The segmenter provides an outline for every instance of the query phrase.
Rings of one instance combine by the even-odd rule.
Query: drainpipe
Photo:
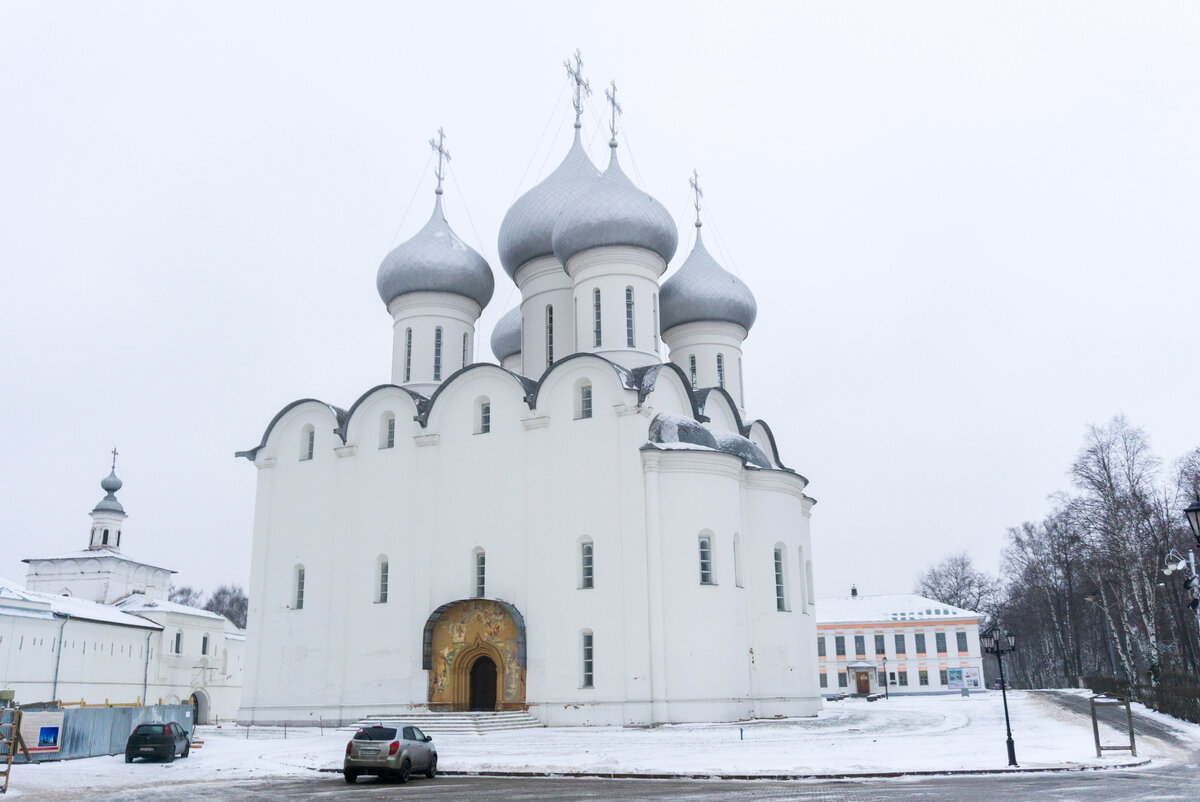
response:
[[[65,625],[70,619],[70,615],[66,614],[60,626],[60,630],[58,638],[58,649],[57,649],[55,670],[51,698],[57,701],[57,689],[63,644],[63,632]]]
[[[142,702],[143,706],[146,706],[148,702],[146,694],[147,694],[148,681],[148,668],[150,649],[149,645],[151,637],[154,633],[153,629],[147,633],[147,638],[145,650],[145,660],[143,685]]]

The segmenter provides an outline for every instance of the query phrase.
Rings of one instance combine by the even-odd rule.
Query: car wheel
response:
[[[170,763],[175,761],[176,756],[173,750],[172,751],[169,756],[166,757],[165,760]]]
[[[403,761],[399,770],[398,781],[402,784],[407,783],[410,778],[411,772],[411,764],[409,759],[405,758]]]
[[[435,778],[437,773],[437,756],[435,753],[431,758],[429,765],[425,772],[425,776],[430,779]]]
[[[133,756],[127,753],[125,756],[125,762],[128,763],[132,763],[133,761]]]
[[[358,772],[351,769],[347,769],[343,771],[344,777],[346,783],[353,784],[357,781],[358,776]]]

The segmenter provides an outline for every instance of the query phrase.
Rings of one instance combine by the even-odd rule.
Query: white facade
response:
[[[257,447],[240,453],[257,467],[246,677],[240,722],[347,722],[371,715],[430,709],[526,709],[549,725],[638,725],[816,714],[822,702],[817,680],[807,479],[783,465],[765,422],[743,423],[739,353],[754,313],[743,286],[727,378],[738,390],[697,384],[660,354],[659,282],[675,250],[678,235],[669,213],[622,174],[614,156],[603,174],[591,167],[577,137],[567,162],[510,209],[500,236],[506,269],[522,292],[519,353],[504,352],[504,367],[479,363],[435,379],[427,367],[430,343],[407,344],[409,321],[440,319],[457,292],[464,314],[441,325],[458,337],[491,295],[490,267],[455,236],[441,215],[440,193],[431,224],[386,256],[376,282],[395,321],[393,384],[371,389],[346,409],[311,400],[290,404],[272,420]],[[701,326],[704,346],[726,343],[729,325]],[[684,281],[678,302],[708,308]]]
[[[889,694],[939,693],[958,692],[962,686],[952,687],[951,677],[961,671],[968,689],[983,689],[983,668],[979,640],[979,627],[984,619],[981,615],[917,595],[859,596],[855,590],[850,596],[817,599],[818,647],[821,692],[827,695],[842,694],[884,693],[883,677],[886,670]]]

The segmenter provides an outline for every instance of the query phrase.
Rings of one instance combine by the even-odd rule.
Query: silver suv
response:
[[[435,778],[437,769],[437,753],[430,737],[414,726],[393,727],[381,725],[364,726],[358,730],[347,744],[343,771],[346,783],[355,783],[359,775],[370,774],[386,777],[395,777],[402,783],[406,783],[413,771],[423,771],[427,778]]]

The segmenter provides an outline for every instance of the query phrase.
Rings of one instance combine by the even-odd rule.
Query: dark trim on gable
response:
[[[334,429],[335,433],[343,426],[347,414],[345,410],[313,398],[305,398],[291,402],[277,413],[268,425],[258,445],[248,450],[235,452],[235,458],[243,457],[252,462],[256,459],[258,452],[264,447],[274,427],[284,415],[299,405],[312,402],[321,405],[332,411],[338,424]]]

